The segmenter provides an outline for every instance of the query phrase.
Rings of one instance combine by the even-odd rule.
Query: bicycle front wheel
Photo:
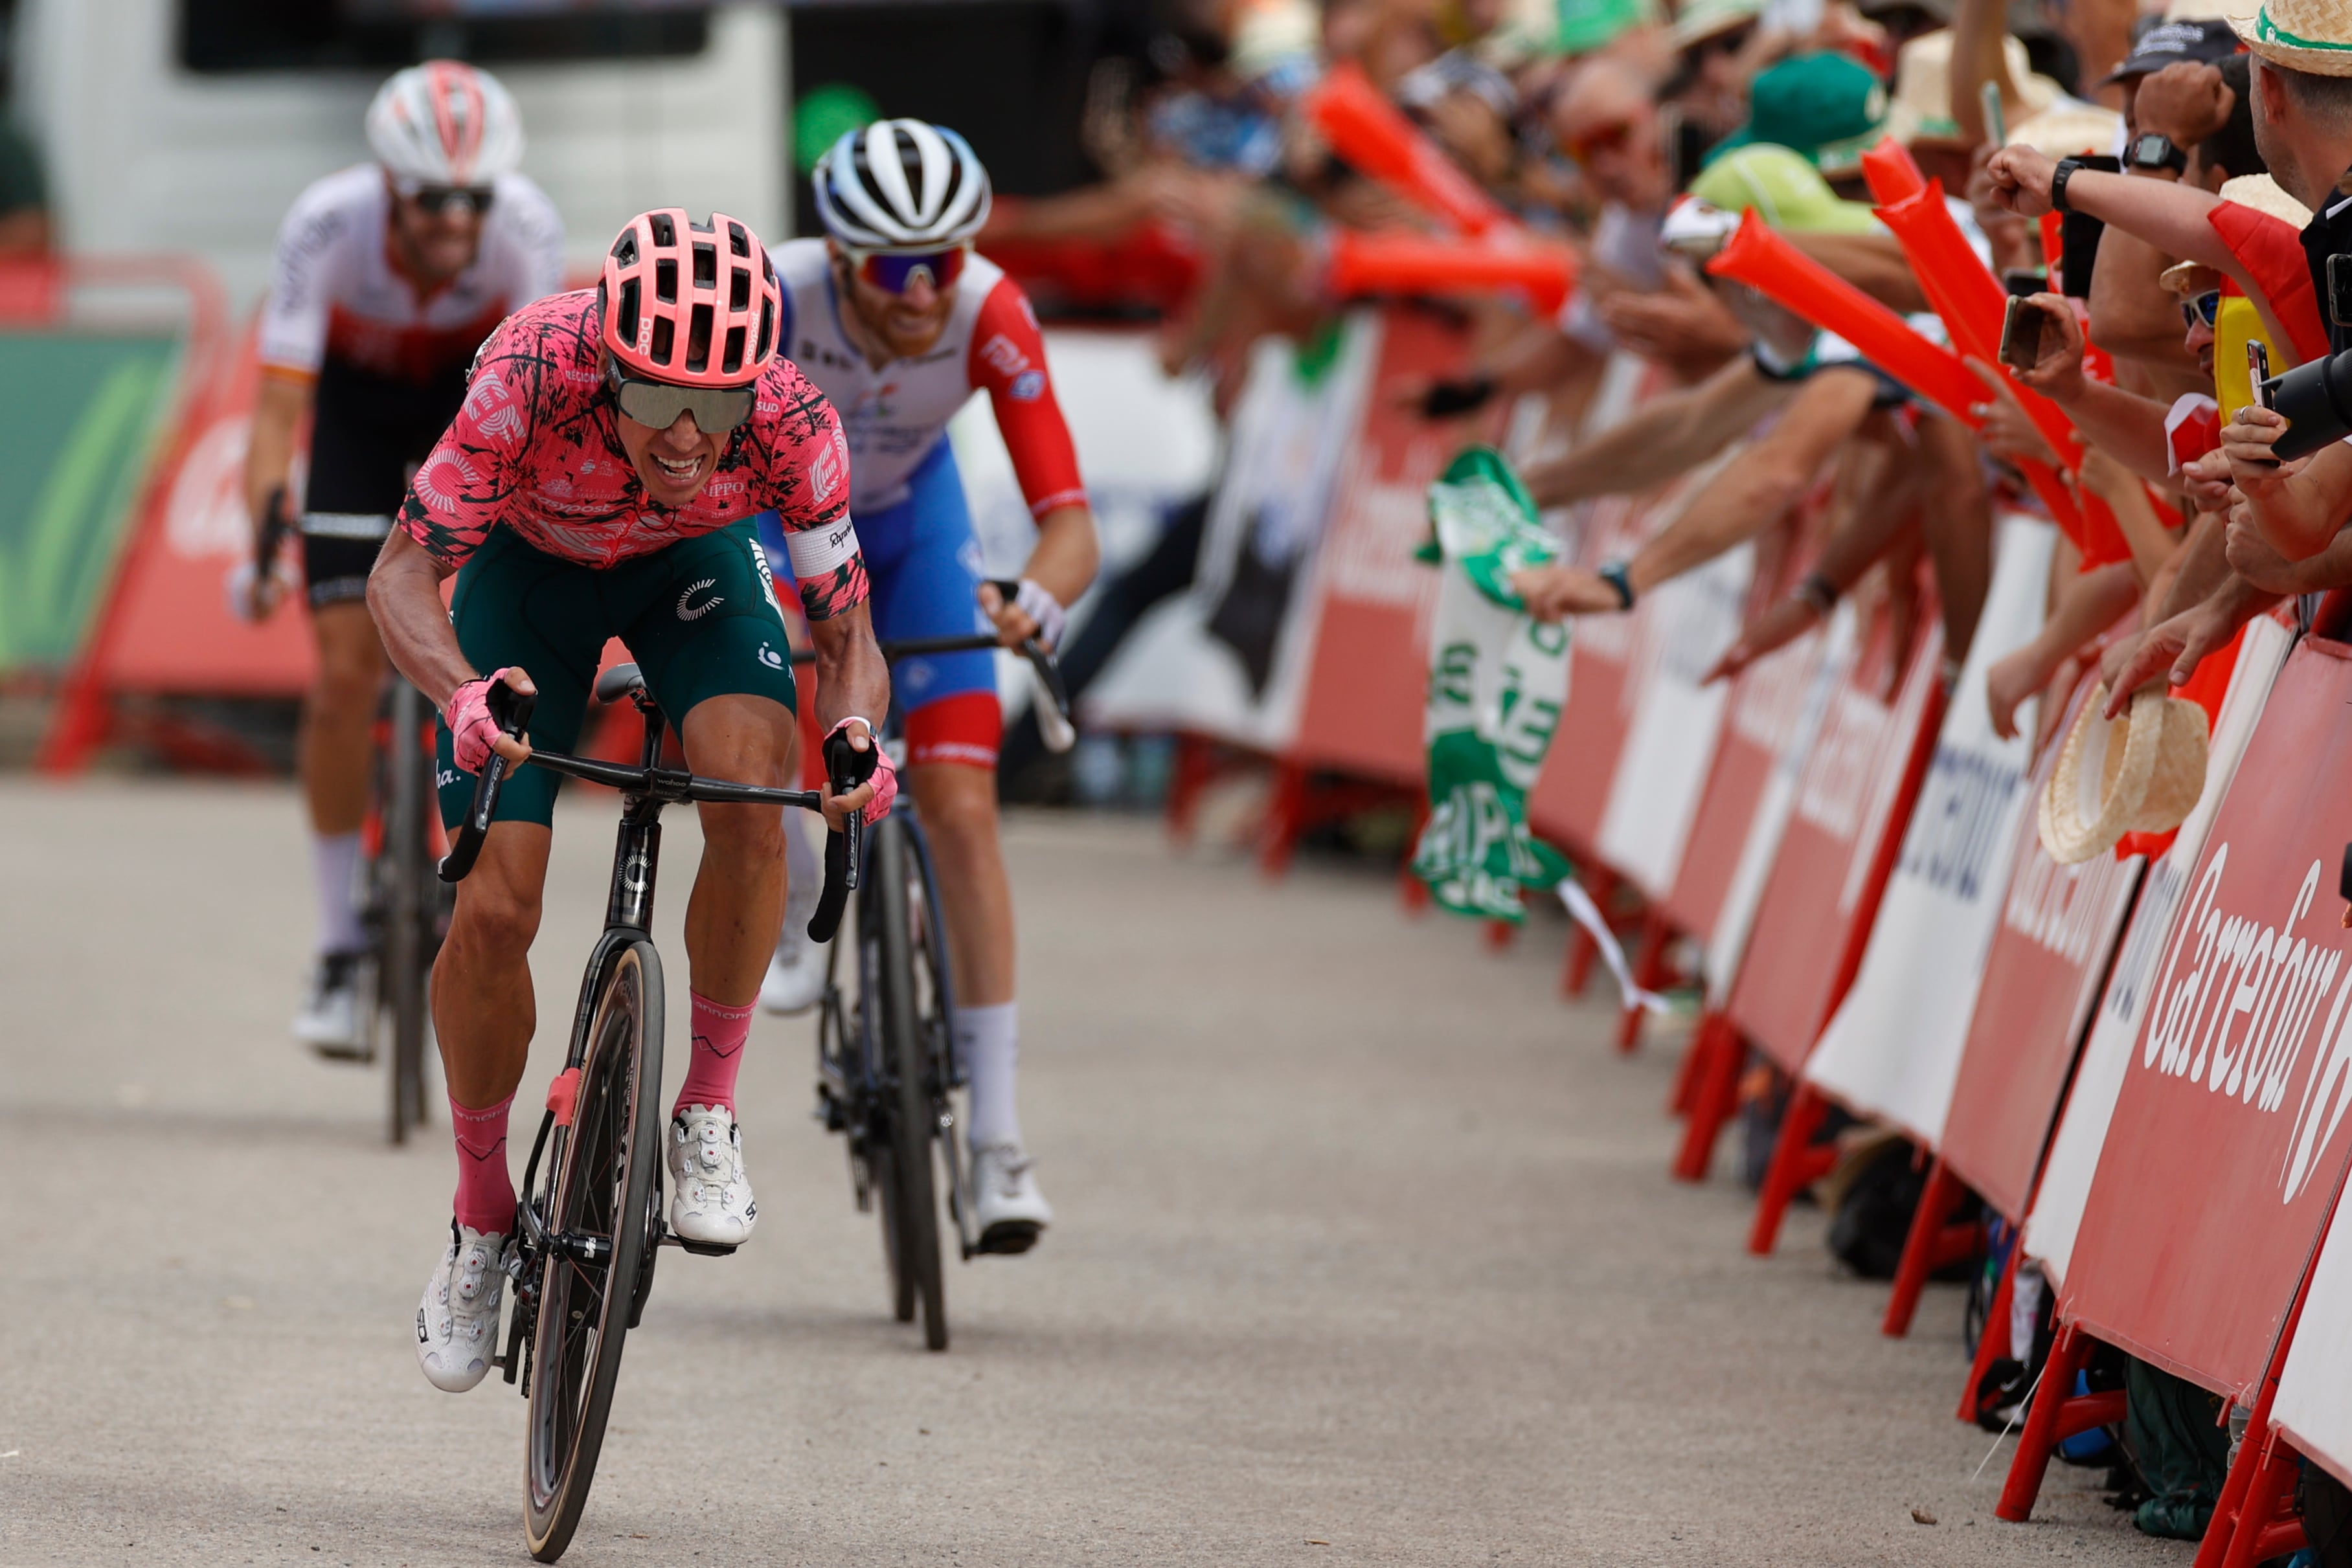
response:
[[[636,940],[616,949],[607,960],[584,1035],[575,1045],[572,1061],[580,1071],[572,1124],[557,1132],[543,1194],[532,1196],[545,1228],[529,1394],[526,1502],[530,1550],[542,1563],[558,1559],[573,1535],[592,1484],[647,1249],[656,1243],[648,1219],[655,1171],[662,1154],[658,1109],[663,993],[659,959],[650,943]]]
[[[887,818],[874,836],[869,867],[871,903],[860,912],[871,920],[878,993],[874,1016],[881,1050],[884,1111],[889,1124],[884,1211],[902,1322],[909,1292],[920,1303],[928,1348],[944,1351],[949,1342],[932,1144],[937,1129],[930,1083],[929,1042],[917,1000],[915,900],[909,879],[919,875],[904,823]]]
[[[427,980],[436,947],[432,931],[436,910],[426,817],[433,758],[421,737],[425,714],[421,695],[404,680],[394,685],[385,768],[390,779],[383,831],[387,892],[381,983],[391,1024],[389,1101],[391,1142],[404,1143],[408,1128],[423,1124],[427,1114],[423,1075],[427,1012]]]

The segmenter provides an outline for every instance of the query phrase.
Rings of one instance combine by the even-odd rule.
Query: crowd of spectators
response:
[[[1727,673],[1791,637],[1865,581],[1901,598],[1927,558],[1953,665],[1966,653],[1985,593],[1996,509],[2058,510],[2067,529],[2045,633],[1994,670],[1995,722],[2006,730],[2028,698],[2101,660],[2118,713],[2139,685],[2185,681],[2201,658],[2284,597],[2352,583],[2352,547],[2335,542],[2352,501],[2352,455],[2317,434],[2288,462],[2271,451],[2289,421],[2256,404],[2245,344],[2260,343],[2273,375],[2352,344],[2332,312],[2328,257],[2351,245],[2352,11],[2328,0],[2282,0],[2232,19],[2208,0],[2137,10],[2132,0],[1686,0],[1670,16],[1653,0],[1159,0],[1146,60],[1107,61],[1095,78],[1087,139],[1106,183],[1068,195],[1004,204],[984,246],[1096,247],[1108,277],[1156,278],[1167,369],[1204,369],[1229,409],[1254,341],[1272,333],[1308,345],[1352,302],[1331,285],[1335,235],[1444,232],[1442,221],[1336,152],[1306,108],[1322,78],[1357,70],[1515,223],[1518,243],[1572,251],[1577,286],[1556,312],[1507,288],[1435,289],[1471,323],[1475,369],[1407,391],[1429,419],[1468,421],[1498,397],[1545,397],[1555,437],[1526,477],[1547,507],[1654,486],[1747,441],[1669,528],[1626,561],[1532,573],[1522,589],[1541,615],[1607,614],[1744,539],[1758,538],[1794,589],[1759,608],[1721,667]],[[1971,354],[1982,397],[1954,412],[1754,289],[1711,276],[1706,264],[1748,211],[1937,344],[1952,340],[1912,259],[1872,207],[1864,155],[1890,143],[1943,192],[1955,228],[2019,303],[2010,366]],[[1655,367],[1656,394],[1588,420],[1610,359],[1623,351]],[[2336,291],[2352,319],[2352,258]]]

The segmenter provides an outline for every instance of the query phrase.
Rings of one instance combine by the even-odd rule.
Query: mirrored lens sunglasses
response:
[[[919,275],[924,277],[934,289],[944,290],[958,281],[970,252],[970,246],[959,246],[943,249],[913,253],[876,251],[851,253],[855,272],[866,284],[892,294],[904,294],[912,287]]]
[[[2210,329],[2216,325],[2221,295],[2219,289],[2207,291],[2179,304],[2179,308],[2186,326],[2192,328],[2200,322]]]
[[[727,434],[751,415],[757,397],[755,385],[724,388],[686,387],[628,377],[614,364],[609,376],[620,413],[635,422],[661,431],[674,424],[681,414],[692,414],[698,431],[714,436]]]
[[[454,206],[469,214],[479,214],[488,211],[494,197],[494,187],[416,184],[404,184],[398,188],[401,198],[429,216],[440,216]]]

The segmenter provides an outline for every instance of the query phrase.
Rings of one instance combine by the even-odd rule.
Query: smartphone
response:
[[[1979,99],[1985,134],[1990,146],[1997,149],[2006,145],[2007,138],[2001,95],[1998,84],[1990,79],[1979,84]]]
[[[2043,311],[2022,297],[2012,296],[2007,299],[1998,352],[2000,361],[2016,371],[2028,371],[2037,365],[2041,357],[2044,323]]]
[[[2029,267],[2005,269],[2001,276],[2005,293],[2010,297],[2021,298],[2051,291],[2048,279],[2042,269]]]
[[[2261,340],[2250,340],[2246,345],[2246,356],[2252,393],[2257,404],[2266,409],[2273,407],[2273,392],[2265,384],[2270,379],[2266,346]]]
[[[2328,288],[2328,308],[2331,320],[2336,326],[2352,328],[2352,255],[2338,254],[2328,256],[2326,267]]]

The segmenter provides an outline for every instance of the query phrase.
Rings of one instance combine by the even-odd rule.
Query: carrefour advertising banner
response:
[[[2282,669],[2238,771],[2241,784],[2226,797],[2193,871],[2150,986],[2147,1015],[2124,1075],[2074,1250],[2060,1309],[2096,1333],[2201,1385],[2249,1402],[2335,1200],[2352,1132],[2352,931],[2346,930],[2335,883],[2352,825],[2352,646],[2306,639]],[[2183,1289],[2191,1276],[2219,1288]]]

